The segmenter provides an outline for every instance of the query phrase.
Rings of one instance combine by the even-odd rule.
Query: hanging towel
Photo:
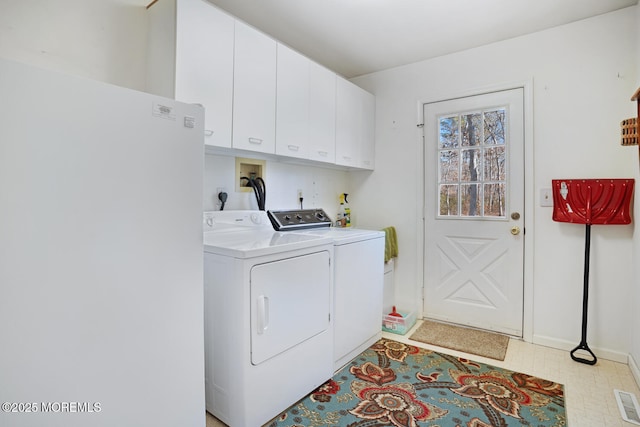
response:
[[[396,232],[395,227],[391,226],[383,229],[385,233],[385,262],[387,262],[391,259],[398,256],[398,251],[397,236]]]

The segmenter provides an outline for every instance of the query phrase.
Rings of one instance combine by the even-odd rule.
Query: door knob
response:
[[[520,227],[516,226],[513,226],[510,231],[512,235],[516,235],[520,234]]]

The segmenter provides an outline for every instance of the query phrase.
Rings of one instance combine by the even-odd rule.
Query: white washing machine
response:
[[[322,210],[269,211],[274,228],[280,230],[288,230],[292,233],[330,238],[334,244],[334,366],[337,371],[359,354],[381,338],[381,334],[384,278],[384,264],[385,234],[381,231],[361,229],[349,227],[345,228],[329,227],[331,221]],[[316,221],[308,220],[315,217]]]
[[[265,211],[217,211],[204,214],[205,375],[206,409],[230,427],[256,427],[264,424],[333,376],[333,286],[332,263],[334,246],[331,238],[274,231]]]

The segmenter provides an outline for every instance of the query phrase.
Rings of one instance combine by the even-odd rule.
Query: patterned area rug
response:
[[[385,339],[381,339],[311,394],[265,425],[271,427],[310,427],[329,426],[352,427],[381,427],[386,426],[409,427],[427,426],[458,427],[497,427],[516,426],[555,427],[566,426],[566,417],[563,385],[527,375]]]

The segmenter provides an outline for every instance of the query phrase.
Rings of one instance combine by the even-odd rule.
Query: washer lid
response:
[[[331,245],[332,241],[330,238],[316,235],[281,232],[277,232],[270,230],[242,230],[242,231],[219,233],[213,231],[204,233],[204,252],[240,258],[249,258],[272,254],[305,249],[325,245]]]
[[[383,231],[370,230],[347,227],[343,228],[337,227],[331,227],[329,228],[323,228],[300,231],[295,231],[296,234],[300,234],[320,236],[324,237],[331,238],[336,245],[346,244],[378,238],[384,238],[385,235]]]

